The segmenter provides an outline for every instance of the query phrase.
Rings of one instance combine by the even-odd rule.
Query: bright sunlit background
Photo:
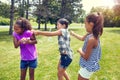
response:
[[[88,13],[92,7],[98,7],[96,6],[103,7],[107,7],[111,8],[115,5],[114,0],[82,0],[83,7],[84,11],[85,9]]]

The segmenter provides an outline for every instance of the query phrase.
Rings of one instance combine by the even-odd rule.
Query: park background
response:
[[[56,29],[56,22],[58,19],[63,17],[68,19],[70,23],[69,28],[69,30],[72,30],[81,35],[83,35],[87,32],[85,32],[84,23],[84,19],[86,15],[92,12],[100,12],[103,14],[104,18],[104,31],[102,37],[101,35],[102,56],[100,63],[101,67],[100,71],[96,72],[91,78],[90,80],[119,80],[120,78],[120,60],[119,62],[120,56],[120,41],[119,43],[120,37],[120,1],[118,0],[0,0],[0,80],[19,80],[20,70],[19,68],[20,64],[20,59],[19,48],[17,49],[14,48],[12,37],[13,27],[14,22],[20,17],[23,17],[29,20],[33,28],[33,29],[45,31],[55,31]],[[57,41],[57,37],[52,37],[36,36],[37,38],[38,43],[36,45],[38,53],[38,67],[36,68],[35,75],[35,80],[57,80],[57,65],[59,58],[59,54]],[[71,48],[73,49],[74,53],[74,57],[73,61],[70,66],[67,70],[69,75],[70,75],[71,80],[77,80],[78,72],[79,68],[79,57],[80,57],[76,50],[81,47],[83,46],[83,42],[76,39],[71,36]],[[27,75],[26,80],[30,79],[29,78],[27,73]]]

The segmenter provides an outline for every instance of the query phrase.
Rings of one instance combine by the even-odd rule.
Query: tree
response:
[[[115,24],[114,19],[114,15],[113,10],[108,8],[102,7],[94,7],[91,9],[91,13],[94,12],[101,12],[103,14],[104,18],[104,26],[107,27],[114,27],[115,26],[114,22]]]
[[[74,19],[74,20],[79,16],[82,14],[82,8],[81,10],[82,6],[81,2],[80,4],[81,0],[62,0],[61,3],[60,16],[60,17],[68,19],[70,22]]]
[[[28,19],[28,13],[29,15],[28,11],[30,6],[29,1],[30,0],[27,0],[26,3],[26,19]]]
[[[116,27],[120,27],[120,4],[116,5],[113,7],[114,15],[114,20]]]
[[[25,11],[25,0],[17,0],[16,3],[18,3],[18,14],[20,17],[24,17],[25,13],[24,15]]]
[[[44,9],[41,3],[41,0],[39,0],[38,4],[39,2],[39,4],[34,5],[38,7],[37,8],[34,12],[34,13],[37,17],[36,21],[38,24],[38,29],[40,29],[40,25],[42,16],[44,13],[43,14]]]
[[[36,5],[37,8],[36,9],[34,13],[37,16],[38,29],[40,29],[40,23],[45,23],[45,30],[47,30],[47,23],[49,20],[53,20],[55,18],[55,16],[57,16],[56,13],[58,13],[58,10],[55,10],[55,7],[57,7],[57,6],[54,7],[55,3],[57,3],[57,2],[55,2],[56,0],[43,0],[41,1],[41,0],[39,0],[39,2],[38,2],[39,4]],[[52,23],[52,21],[50,21]],[[55,2],[55,3],[54,2]]]
[[[10,13],[10,22],[9,35],[13,34],[12,33],[12,29],[14,17],[14,0],[11,0],[11,4]]]
[[[84,20],[86,16],[85,11],[84,9],[82,12],[82,13],[78,18],[76,22],[80,23],[84,23]]]
[[[47,9],[48,3],[47,5],[46,0],[42,0],[42,3],[41,0],[39,0],[39,4],[36,5],[37,7],[36,11],[33,13],[37,16],[37,20],[36,20],[38,24],[38,29],[40,29],[40,23],[45,23],[45,30],[47,30],[47,25],[48,11],[48,7]],[[41,21],[41,19],[42,19],[42,20]]]
[[[82,4],[79,2],[82,0],[42,0],[41,4],[39,5],[41,6],[37,6],[36,11],[34,12],[38,18],[37,17],[37,22],[41,21],[39,22],[43,23],[41,22],[45,23],[45,30],[47,29],[47,25],[48,21],[52,24],[55,24],[56,25],[57,20],[60,18],[65,18],[69,20],[70,22],[70,24],[73,20],[76,21],[76,17],[77,18],[81,15],[83,10],[80,8],[82,8]]]
[[[51,24],[55,24],[55,28],[58,28],[56,26],[57,24],[56,23],[59,18],[60,18],[59,13],[60,15],[60,3],[56,0],[51,0],[49,4],[50,4],[48,8],[49,8],[50,13],[49,14],[49,20]]]
[[[120,16],[120,3],[119,5],[115,5],[113,8],[114,12],[116,16]]]
[[[18,13],[20,17],[26,17],[26,19],[28,19],[29,11],[29,9],[31,5],[29,1],[30,0],[17,0],[16,2],[18,5]]]
[[[4,17],[5,18],[9,18],[10,16],[9,11],[10,13],[10,5],[9,5],[5,3],[2,3],[0,0],[0,16]]]

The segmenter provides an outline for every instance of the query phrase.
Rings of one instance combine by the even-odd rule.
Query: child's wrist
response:
[[[22,43],[20,42],[22,41],[18,41],[18,44]]]

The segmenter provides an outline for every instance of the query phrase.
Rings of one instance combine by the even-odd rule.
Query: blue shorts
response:
[[[29,67],[29,68],[33,68],[33,69],[37,67],[37,59],[33,60],[28,60],[30,61],[21,60],[20,64],[20,68],[23,69],[25,69]]]
[[[65,69],[69,66],[72,61],[72,60],[69,56],[65,54],[61,54],[60,62],[60,66]]]

